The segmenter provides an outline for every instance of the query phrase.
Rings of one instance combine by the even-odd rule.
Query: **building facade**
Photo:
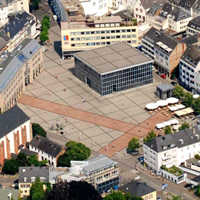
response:
[[[105,17],[104,19],[91,21],[86,23],[78,23],[74,22],[74,23],[65,22],[61,23],[61,35],[62,51],[62,55],[64,59],[67,55],[74,54],[72,53],[84,50],[88,50],[109,45],[118,42],[124,41],[128,42],[132,46],[138,46],[138,29],[134,22],[128,22],[124,21],[118,16],[113,16],[111,17]]]
[[[200,32],[200,16],[198,16],[194,18],[188,23],[187,28],[187,34],[190,35],[199,34]]]
[[[54,142],[49,140],[49,139],[42,137],[37,136],[30,142],[29,146],[29,150],[38,154],[38,160],[41,161],[45,160],[47,161],[49,166],[56,167],[57,165],[57,161],[60,155],[62,155],[65,151],[63,147],[58,144]]]
[[[144,155],[144,162],[153,170],[157,173],[160,172],[162,166],[164,166],[168,168],[172,167],[173,165],[177,166],[177,167],[183,163],[187,160],[193,158],[195,155],[200,153],[200,129],[198,126],[192,129],[186,129],[182,131],[180,131],[172,135],[158,136],[150,142],[146,143],[143,145]]]
[[[4,163],[5,159],[10,159],[12,153],[14,154],[18,154],[19,152],[19,146],[23,145],[25,147],[27,142],[30,142],[32,139],[32,131],[30,122],[30,118],[17,106],[15,106],[8,111],[0,115],[0,125],[1,123],[0,130],[0,166],[2,167]]]
[[[2,0],[0,3],[0,27],[6,23],[8,22],[8,16],[11,14],[22,11],[27,11],[25,12],[29,13],[29,0],[13,0],[9,1],[5,0]]]
[[[179,42],[175,39],[165,33],[154,28],[151,28],[144,36],[142,40],[142,51],[149,56],[154,59],[158,69],[161,73],[165,73],[167,75],[171,76],[171,74],[178,65],[179,65],[180,59],[184,53],[187,47],[185,43],[181,42]]]
[[[49,181],[49,168],[47,167],[20,167],[19,170],[19,194],[20,198],[22,198],[30,196],[30,192],[32,184],[36,181],[37,178],[39,178],[41,182],[48,183]],[[45,190],[46,190],[46,186],[44,183],[43,188]]]
[[[69,169],[69,171],[62,174],[58,176],[58,180],[65,181],[73,181],[71,180],[77,181],[81,181],[79,180],[85,181],[93,185],[98,192],[100,193],[107,192],[112,189],[118,189],[119,183],[119,167],[118,163],[103,155],[99,155],[99,156],[93,158],[85,161],[71,161],[71,166]]]
[[[149,58],[140,52],[136,49],[125,43],[118,43],[105,47],[99,48],[92,50],[78,53],[74,55],[75,61],[75,74],[80,80],[84,82],[90,87],[102,95],[104,95],[134,87],[150,83],[153,81],[152,70],[152,66],[153,60]]]
[[[12,52],[24,39],[28,38],[33,39],[38,36],[38,32],[39,33],[36,29],[36,18],[32,15],[26,12],[19,12],[21,13],[16,13],[10,16],[8,21],[5,25],[0,28],[0,42],[1,40],[0,47],[0,54],[4,54],[6,52]]]
[[[185,52],[180,61],[179,68],[179,76],[181,83],[185,88],[195,92],[195,91],[198,92],[200,91],[200,79],[199,75],[200,69],[200,51],[199,47],[195,46],[190,46]]]
[[[0,111],[3,112],[7,110],[16,104],[17,100],[25,89],[25,86],[33,82],[33,80],[37,78],[39,74],[43,69],[43,49],[36,40],[26,39],[18,46],[18,48],[13,51],[12,54],[5,54],[4,58],[0,61]]]

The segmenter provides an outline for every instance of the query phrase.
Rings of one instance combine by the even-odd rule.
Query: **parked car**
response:
[[[177,84],[177,82],[175,81],[171,81],[171,85],[176,86]]]
[[[127,148],[127,153],[132,155],[135,156],[139,154],[139,152],[138,151],[128,150]]]

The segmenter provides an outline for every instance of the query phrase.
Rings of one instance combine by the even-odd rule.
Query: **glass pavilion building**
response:
[[[102,95],[106,95],[115,92],[138,86],[139,86],[153,82],[153,78],[152,71],[153,60],[142,53],[135,48],[131,46],[124,42],[120,42],[106,47],[97,48],[92,50],[80,52],[74,55],[75,63],[75,74],[78,78],[84,82],[90,87]]]

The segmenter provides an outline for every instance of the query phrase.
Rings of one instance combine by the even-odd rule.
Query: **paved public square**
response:
[[[78,109],[110,118],[115,120],[119,120],[125,123],[130,124],[135,128],[139,124],[151,117],[151,114],[144,109],[146,104],[152,102],[157,101],[157,98],[154,93],[156,86],[160,81],[158,78],[154,83],[120,92],[115,93],[105,96],[101,96],[78,79],[73,74],[73,70],[74,64],[73,59],[62,60],[54,48],[53,44],[58,42],[60,39],[59,30],[59,26],[53,26],[50,31],[51,46],[46,47],[46,51],[44,53],[44,70],[34,82],[26,88],[25,95],[31,96],[40,99],[72,107]],[[62,144],[63,144],[68,140],[73,140],[80,141],[89,146],[94,151],[99,151],[103,152],[102,148],[119,138],[124,136],[124,132],[120,129],[110,128],[82,120],[65,115],[54,112],[48,112],[48,109],[39,109],[33,106],[20,104],[20,107],[31,117],[31,121],[38,123],[46,129],[49,134],[49,137]],[[55,131],[56,124],[64,127],[63,135],[61,135],[59,131]],[[129,134],[128,139],[133,136]]]

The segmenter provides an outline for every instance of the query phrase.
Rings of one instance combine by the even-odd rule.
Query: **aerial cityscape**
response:
[[[188,200],[200,200],[200,0],[0,0],[0,200]]]

